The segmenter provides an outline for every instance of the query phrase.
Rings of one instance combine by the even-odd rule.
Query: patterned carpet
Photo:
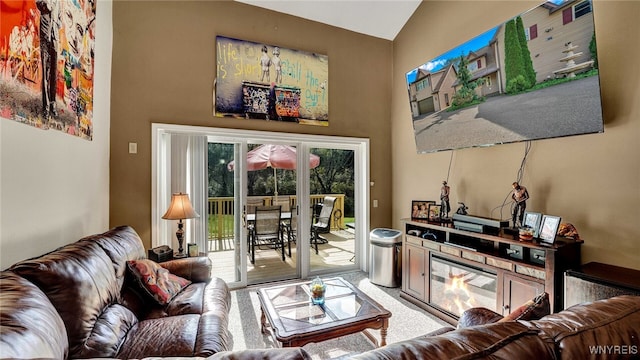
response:
[[[366,273],[360,272],[350,272],[339,275],[360,289],[387,309],[392,313],[389,323],[387,342],[391,343],[415,337],[438,329],[448,324],[432,315],[399,297],[400,288],[388,288],[372,284],[369,280]],[[256,291],[258,287],[250,287],[232,291],[232,306],[230,314],[229,330],[233,336],[234,350],[261,348],[272,348],[277,346],[269,335],[263,335],[260,331],[260,307]],[[351,355],[373,349],[373,345],[362,332],[318,343],[307,344],[303,347],[311,354],[313,359],[348,359]],[[379,330],[370,331],[379,339]]]

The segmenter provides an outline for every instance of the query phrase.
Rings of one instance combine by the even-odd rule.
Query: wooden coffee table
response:
[[[289,347],[302,346],[308,343],[322,341],[362,331],[376,346],[385,346],[388,324],[391,313],[358,289],[340,277],[323,279],[327,287],[324,305],[313,305],[310,300],[309,282],[305,282],[268,287],[258,290],[258,295],[261,307],[261,327],[262,333],[270,332],[275,339],[281,343],[283,347]],[[372,334],[365,329],[380,329],[380,342]]]

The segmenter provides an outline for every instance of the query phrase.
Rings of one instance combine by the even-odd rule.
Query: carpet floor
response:
[[[388,288],[371,283],[368,278],[366,273],[357,271],[338,275],[358,288],[391,312],[392,316],[389,320],[387,343],[392,343],[411,338],[436,330],[449,324],[399,297],[400,288]],[[265,348],[279,347],[270,336],[262,334],[260,330],[260,307],[257,292],[258,286],[254,286],[232,291],[232,299],[229,324],[229,329],[233,337],[234,350]],[[347,359],[352,355],[373,349],[375,347],[363,333],[358,333],[320,342],[307,344],[303,347],[315,360],[332,359]],[[379,339],[379,330],[369,330],[375,336]]]

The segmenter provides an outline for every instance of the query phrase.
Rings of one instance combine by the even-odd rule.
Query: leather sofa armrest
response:
[[[458,324],[458,329],[470,327],[470,326],[483,325],[497,322],[503,318],[503,316],[489,309],[482,307],[476,307],[467,310],[462,313],[459,319]]]
[[[416,337],[411,340],[414,340],[427,339],[431,337],[437,336],[453,331],[457,330],[456,329],[450,326],[445,326],[443,327],[438,329],[422,335]]]
[[[423,337],[429,337],[441,335],[455,330],[456,329],[450,326],[445,326],[441,328],[428,333],[422,336]]]
[[[160,263],[161,267],[168,269],[170,273],[190,280],[193,282],[208,282],[211,278],[211,272],[212,264],[210,259],[205,256],[199,256],[197,257],[191,257],[171,260]]]

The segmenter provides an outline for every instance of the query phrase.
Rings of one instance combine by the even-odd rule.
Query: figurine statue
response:
[[[467,209],[468,211],[468,207],[462,202],[458,202],[460,205],[457,210],[456,213],[460,215],[466,215],[468,214]]]
[[[447,218],[449,217],[449,213],[451,210],[450,204],[449,200],[450,188],[447,184],[447,181],[443,181],[442,184],[441,192],[440,197],[442,207],[441,211],[441,218]],[[443,217],[442,215],[443,213],[444,215]]]
[[[526,208],[526,202],[529,198],[529,194],[525,186],[521,186],[517,181],[512,183],[513,190],[511,198],[516,202],[513,208],[512,217],[513,227],[519,227],[523,222],[524,215]]]

